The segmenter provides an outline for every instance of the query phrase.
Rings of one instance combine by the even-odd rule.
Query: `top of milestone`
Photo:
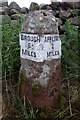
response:
[[[33,11],[29,12],[30,13],[26,15],[24,19],[24,21],[22,25],[21,32],[23,33],[38,34],[50,34],[48,33],[52,34],[50,33],[55,34],[59,34],[58,28],[58,24],[57,20],[50,11],[44,10],[37,10]]]

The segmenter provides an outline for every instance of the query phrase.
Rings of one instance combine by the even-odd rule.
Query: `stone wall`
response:
[[[21,15],[23,17],[31,11],[36,10],[48,10],[58,19],[58,23],[60,34],[63,34],[65,30],[65,26],[64,24],[67,18],[68,19],[71,21],[72,25],[79,26],[80,24],[79,18],[80,18],[80,1],[78,2],[73,2],[75,3],[71,2],[51,2],[51,4],[42,4],[38,5],[37,3],[33,2],[30,4],[29,10],[26,6],[22,8],[20,8],[20,6],[15,2],[11,2],[9,6],[8,3],[8,1],[7,0],[3,0],[3,2],[0,2],[0,22],[2,18],[2,22],[4,23],[8,23],[13,22],[11,23],[16,23],[19,17],[20,19]],[[78,14],[79,17],[78,18],[73,17],[76,15],[74,14]]]

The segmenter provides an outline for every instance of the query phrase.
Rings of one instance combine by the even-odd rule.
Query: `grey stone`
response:
[[[11,15],[15,14],[19,14],[19,11],[15,9],[11,9],[9,13]]]
[[[65,32],[66,28],[65,25],[66,24],[60,26],[60,32]]]
[[[33,2],[30,4],[30,8],[29,9],[30,11],[39,10],[39,5],[37,3]]]
[[[11,9],[15,9],[19,11],[20,13],[20,9],[21,9],[19,5],[15,2],[11,2],[9,6],[10,11]]]
[[[60,6],[63,10],[67,10],[70,9],[68,8],[73,9],[73,3],[72,5],[73,1],[72,3],[68,2],[62,2],[61,1]]]
[[[3,7],[0,7],[0,15],[4,15],[9,13],[9,10],[7,6]]]
[[[47,4],[40,4],[39,8],[41,9],[39,10],[51,10],[52,8]]]
[[[65,11],[64,12],[61,8],[59,15],[60,18],[64,20],[65,19],[69,18],[71,16],[71,12],[69,10]]]
[[[79,26],[80,26],[80,17],[76,18],[71,18],[69,19],[72,25]]]
[[[40,11],[30,12],[28,16],[26,16],[25,20],[22,26],[22,31],[25,33],[40,33],[38,32],[45,33],[56,33],[54,34],[58,33],[58,30],[56,26],[57,26],[57,20],[53,15],[53,14],[48,11],[42,10]]]
[[[9,15],[9,9],[6,5],[4,8],[7,15],[8,13]]]
[[[76,2],[72,2],[68,3],[72,6],[73,11],[75,9],[80,9],[80,1]]]
[[[2,7],[2,4],[0,2],[0,7]]]
[[[29,9],[25,7],[23,7],[22,9],[21,7],[20,13],[25,14],[29,12]]]
[[[73,9],[75,10],[70,10],[70,11],[72,15],[70,15],[74,17],[76,14],[78,17],[80,10],[78,9]]]
[[[11,15],[11,20],[17,20],[22,17],[21,16],[20,14],[19,14],[15,14]]]
[[[11,20],[9,16],[7,15],[0,15],[0,23],[6,23],[7,24],[11,23]]]
[[[11,20],[11,24],[16,24],[17,22],[17,20]]]
[[[50,5],[53,11],[54,10],[59,10],[60,4],[60,2],[52,2],[52,4]]]
[[[48,10],[54,15],[52,16],[59,17],[59,10],[50,10],[52,11]]]
[[[57,18],[58,24],[58,26],[61,26],[63,23],[61,19],[59,18]]]
[[[4,6],[8,6],[8,0],[0,0],[0,7],[1,5]]]
[[[40,62],[29,59],[28,59],[27,55],[26,58],[22,58],[21,56],[21,66],[19,76],[20,83],[21,83],[19,87],[20,89],[21,97],[24,94],[27,99],[26,100],[27,102],[28,98],[33,106],[38,108],[38,107],[46,109],[45,108],[47,107],[52,108],[50,107],[54,106],[57,101],[57,98],[59,98],[60,88],[61,84],[60,79],[61,81],[60,64],[60,59],[52,59],[48,60],[46,59],[42,61],[40,57]],[[59,34],[58,28],[58,24],[56,19],[53,15],[52,13],[47,10],[40,10],[36,11],[30,11],[28,15],[27,14],[22,25],[21,31],[22,35],[23,33],[27,34],[31,34],[32,36],[36,34],[40,36],[44,36],[46,33],[46,35]],[[38,45],[42,43],[43,39],[44,38],[40,39],[39,38],[35,40],[41,40],[41,43],[39,43],[35,42],[33,46],[36,47],[35,45]],[[25,40],[29,40],[28,39],[25,35]],[[44,56],[44,52],[43,50],[42,56]],[[48,38],[49,41],[52,38]],[[32,51],[35,51],[33,47]],[[23,53],[21,54],[27,54],[25,53],[27,52]],[[46,51],[47,52],[49,50],[46,50]],[[23,44],[25,45],[24,42]],[[22,48],[21,51],[22,53]],[[47,46],[45,47],[47,48]],[[30,50],[29,48],[28,50]],[[51,42],[50,43],[51,45]],[[26,47],[27,49],[27,46]],[[58,102],[59,104],[59,101]]]
[[[5,9],[2,7],[0,7],[0,15],[5,15]]]

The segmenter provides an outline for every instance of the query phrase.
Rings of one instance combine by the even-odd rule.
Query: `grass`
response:
[[[69,20],[67,20],[65,24],[66,25],[66,29],[65,33],[62,38],[61,36],[62,46],[62,56],[61,60],[62,72],[62,87],[61,104],[61,108],[57,110],[52,111],[51,114],[48,115],[48,117],[51,116],[51,120],[52,119],[57,120],[69,120],[74,119],[72,117],[76,118],[76,116],[79,112],[79,109],[77,105],[75,105],[79,103],[80,98],[76,97],[78,98],[74,101],[71,101],[71,108],[73,117],[72,115],[71,117],[70,111],[69,100],[71,100],[76,90],[75,91],[75,86],[77,87],[78,93],[79,91],[79,85],[80,81],[78,75],[78,69],[80,69],[79,62],[80,56],[77,54],[79,53],[78,48],[80,48],[80,45],[78,39],[78,28],[72,25],[71,24]],[[25,101],[25,96],[23,101],[20,97],[19,97],[16,89],[18,83],[18,73],[16,76],[16,72],[19,71],[20,67],[20,55],[19,36],[19,32],[21,28],[21,26],[22,20],[17,20],[19,21],[15,24],[3,24],[2,27],[2,43],[3,41],[2,48],[2,61],[3,73],[3,77],[5,77],[5,72],[6,70],[6,74],[10,76],[6,78],[9,86],[8,85],[9,90],[10,88],[11,83],[12,85],[12,88],[16,88],[15,89],[12,89],[12,94],[11,92],[10,97],[11,97],[13,94],[16,100],[15,103],[13,107],[7,110],[8,112],[8,116],[9,114],[11,115],[7,117],[9,118],[13,114],[14,117],[16,118],[12,117],[16,120],[30,120],[43,119],[42,116],[45,116],[44,120],[48,120],[47,119],[46,113],[45,115],[43,110],[43,112],[40,110],[39,112],[38,110],[33,108],[30,101],[28,105]],[[12,84],[12,80],[13,79],[15,79],[16,83],[16,84]],[[68,84],[67,80],[69,80],[70,85],[68,89]],[[4,93],[6,93],[5,88],[4,86]],[[8,98],[4,97],[5,95],[3,95],[3,98],[6,99]],[[6,110],[7,109],[7,105],[5,102],[6,106]],[[10,102],[14,101],[10,98],[11,99]],[[78,120],[79,115],[78,114],[77,120]],[[69,99],[69,95],[70,93],[70,97]],[[52,118],[52,116],[53,116],[55,117]],[[11,82],[10,84],[8,83]],[[73,92],[72,90],[73,87]],[[10,93],[10,89],[9,91]],[[3,119],[5,120],[5,118]],[[11,117],[10,119],[12,119]],[[77,83],[79,84],[76,84]],[[77,97],[77,94],[76,95]],[[11,104],[10,105],[11,107]]]

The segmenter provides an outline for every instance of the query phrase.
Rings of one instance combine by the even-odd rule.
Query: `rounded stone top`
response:
[[[32,34],[30,33],[34,34],[36,33],[37,34],[59,34],[58,28],[58,24],[57,20],[50,11],[44,10],[39,10],[37,11],[38,10],[34,11],[28,12],[30,13],[25,16],[23,24],[22,23],[21,33],[29,33]]]

